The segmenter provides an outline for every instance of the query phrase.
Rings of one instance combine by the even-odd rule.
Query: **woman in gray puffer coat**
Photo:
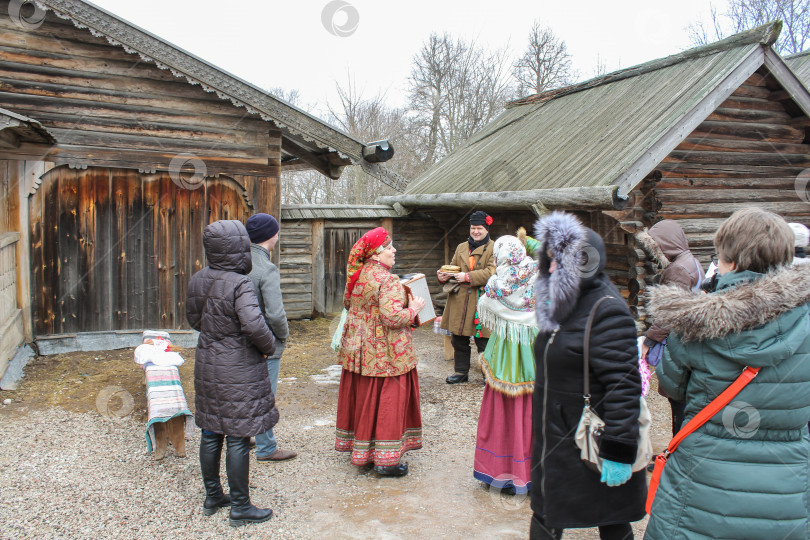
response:
[[[272,516],[272,509],[258,509],[249,502],[249,441],[251,436],[265,432],[277,423],[278,415],[264,356],[273,354],[275,350],[274,338],[265,321],[248,274],[252,266],[249,236],[243,224],[235,220],[221,220],[208,225],[203,232],[203,244],[209,265],[193,275],[188,285],[187,318],[192,328],[200,332],[195,358],[195,391],[196,423],[202,430],[199,456],[206,495],[203,507],[204,515],[213,515],[221,507],[230,506],[230,525],[235,526],[266,521]],[[219,476],[221,452],[224,438],[227,442],[226,466],[231,496],[223,494]]]

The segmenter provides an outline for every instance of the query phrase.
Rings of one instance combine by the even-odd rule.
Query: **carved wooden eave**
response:
[[[6,109],[0,108],[0,151],[19,148],[22,144],[43,145],[49,147],[55,143],[55,139],[38,121],[15,113]]]
[[[282,129],[284,135],[291,134],[329,153],[334,153],[338,160],[328,158],[332,164],[347,161],[362,168],[388,185],[402,191],[407,183],[404,179],[379,164],[367,164],[362,155],[366,145],[311,115],[243,80],[230,74],[138,27],[100,8],[78,0],[34,0],[40,8],[51,11],[60,18],[71,21],[77,28],[89,30],[94,36],[106,39],[110,44],[121,47],[130,54],[138,54],[140,58],[189,82],[256,115]],[[307,162],[301,155],[295,154],[300,160]],[[335,165],[334,173],[340,165]]]

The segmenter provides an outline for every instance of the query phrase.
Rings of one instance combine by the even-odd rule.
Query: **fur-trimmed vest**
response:
[[[739,393],[729,405],[686,439],[670,458],[662,476],[645,539],[740,538],[810,538],[810,498],[806,495],[810,479],[810,439],[806,425],[810,419],[810,298],[810,266],[783,268],[765,275],[747,271],[721,275],[716,293],[707,295],[671,287],[653,288],[649,308],[658,321],[672,330],[661,363],[656,367],[660,387],[671,397],[685,401],[687,421],[733,382],[745,366],[760,367],[759,375]]]

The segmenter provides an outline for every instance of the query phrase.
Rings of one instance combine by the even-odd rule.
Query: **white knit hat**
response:
[[[800,223],[789,223],[789,225],[793,231],[795,238],[794,247],[804,247],[810,244],[810,229],[804,225]]]

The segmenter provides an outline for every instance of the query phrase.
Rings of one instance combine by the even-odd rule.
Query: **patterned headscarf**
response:
[[[512,309],[522,311],[533,311],[535,307],[535,298],[533,292],[533,287],[537,273],[537,262],[527,255],[526,249],[519,239],[513,236],[503,236],[496,241],[493,250],[493,254],[496,264],[496,274],[491,277],[485,287],[486,296],[497,299]]]
[[[378,227],[367,232],[355,243],[350,252],[346,271],[347,279],[344,297],[344,305],[348,304],[353,289],[360,275],[363,265],[373,254],[382,252],[391,242],[390,234],[382,227]]]
[[[493,254],[497,266],[496,274],[491,277],[484,288],[484,294],[478,301],[478,312],[484,324],[496,334],[508,335],[510,339],[527,343],[534,337],[529,328],[536,326],[534,315],[536,299],[534,292],[534,285],[537,278],[537,262],[526,254],[526,250],[521,241],[513,236],[502,236],[494,243]]]

